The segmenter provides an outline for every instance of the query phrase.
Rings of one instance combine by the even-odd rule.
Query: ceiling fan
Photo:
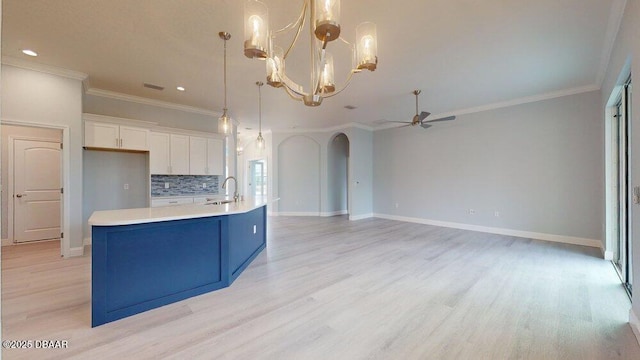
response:
[[[423,128],[428,128],[432,126],[432,125],[428,123],[444,121],[448,121],[456,119],[456,116],[451,116],[429,120],[424,120],[432,113],[423,111],[419,113],[418,106],[418,97],[422,90],[414,90],[413,93],[416,98],[416,114],[411,121],[388,121],[390,122],[407,124],[403,126],[414,126],[419,125]]]

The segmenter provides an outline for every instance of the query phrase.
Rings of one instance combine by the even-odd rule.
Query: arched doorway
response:
[[[340,133],[332,137],[328,145],[327,164],[327,207],[326,207],[328,215],[348,215],[350,210],[349,183],[349,139],[344,133]]]

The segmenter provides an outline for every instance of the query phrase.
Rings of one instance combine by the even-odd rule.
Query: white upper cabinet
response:
[[[189,136],[185,135],[173,134],[157,132],[151,132],[150,158],[150,173],[164,175],[168,174],[177,175],[189,175]]]
[[[204,137],[190,136],[190,175],[223,175],[223,141],[219,139],[206,138]]]
[[[170,134],[170,160],[171,174],[180,175],[190,175],[190,165],[189,140],[189,135]]]
[[[106,123],[90,121],[85,121],[85,129],[84,146],[87,147],[113,149],[132,150],[145,151],[149,150],[149,135],[150,131],[147,129],[110,123]]]
[[[207,175],[207,138],[200,137],[190,136],[190,175]]]
[[[171,174],[170,161],[170,134],[166,133],[151,132],[150,137],[150,153],[149,157],[150,161],[150,174],[160,174],[162,175]]]
[[[135,127],[121,125],[119,130],[120,134],[120,144],[122,149],[141,150],[149,150],[149,137],[150,131],[146,129]]]

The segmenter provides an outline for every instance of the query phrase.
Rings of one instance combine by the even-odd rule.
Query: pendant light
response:
[[[264,149],[265,145],[265,140],[262,135],[261,128],[261,88],[264,84],[263,82],[259,81],[255,83],[258,87],[259,99],[259,132],[258,136],[256,140],[257,148],[260,150]]]
[[[224,40],[224,105],[223,112],[222,116],[218,120],[218,132],[226,135],[227,134],[231,133],[232,127],[231,121],[228,115],[227,102],[227,42],[231,37],[230,33],[224,32],[219,32],[219,37]]]

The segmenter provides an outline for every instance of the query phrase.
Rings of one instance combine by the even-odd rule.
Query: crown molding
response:
[[[493,103],[476,107],[461,109],[444,113],[429,115],[433,118],[445,117],[454,115],[457,116],[481,112],[525,104],[573,95],[600,90],[598,85],[593,84],[593,85],[572,88],[556,91],[525,97],[510,100],[506,101]],[[376,127],[374,131],[399,127],[396,124],[391,124],[391,123]]]
[[[49,74],[68,78],[76,80],[84,81],[89,75],[80,72],[43,64],[18,58],[4,55],[6,56],[2,56],[2,64],[16,67],[29,70],[36,71]]]
[[[214,117],[218,117],[222,115],[222,112],[213,111],[195,107],[184,105],[158,100],[120,93],[112,91],[93,88],[89,88],[84,92],[89,95],[106,98],[146,105],[176,110]]]
[[[627,0],[614,0],[612,3],[606,30],[599,69],[596,78],[596,84],[601,87],[605,77],[611,58],[613,50],[622,22],[627,2]]]
[[[158,124],[157,122],[148,121],[133,119],[116,117],[104,115],[88,113],[83,113],[82,116],[83,120],[86,121],[104,122],[111,123],[133,125],[137,125],[146,127],[150,127],[154,126]]]

